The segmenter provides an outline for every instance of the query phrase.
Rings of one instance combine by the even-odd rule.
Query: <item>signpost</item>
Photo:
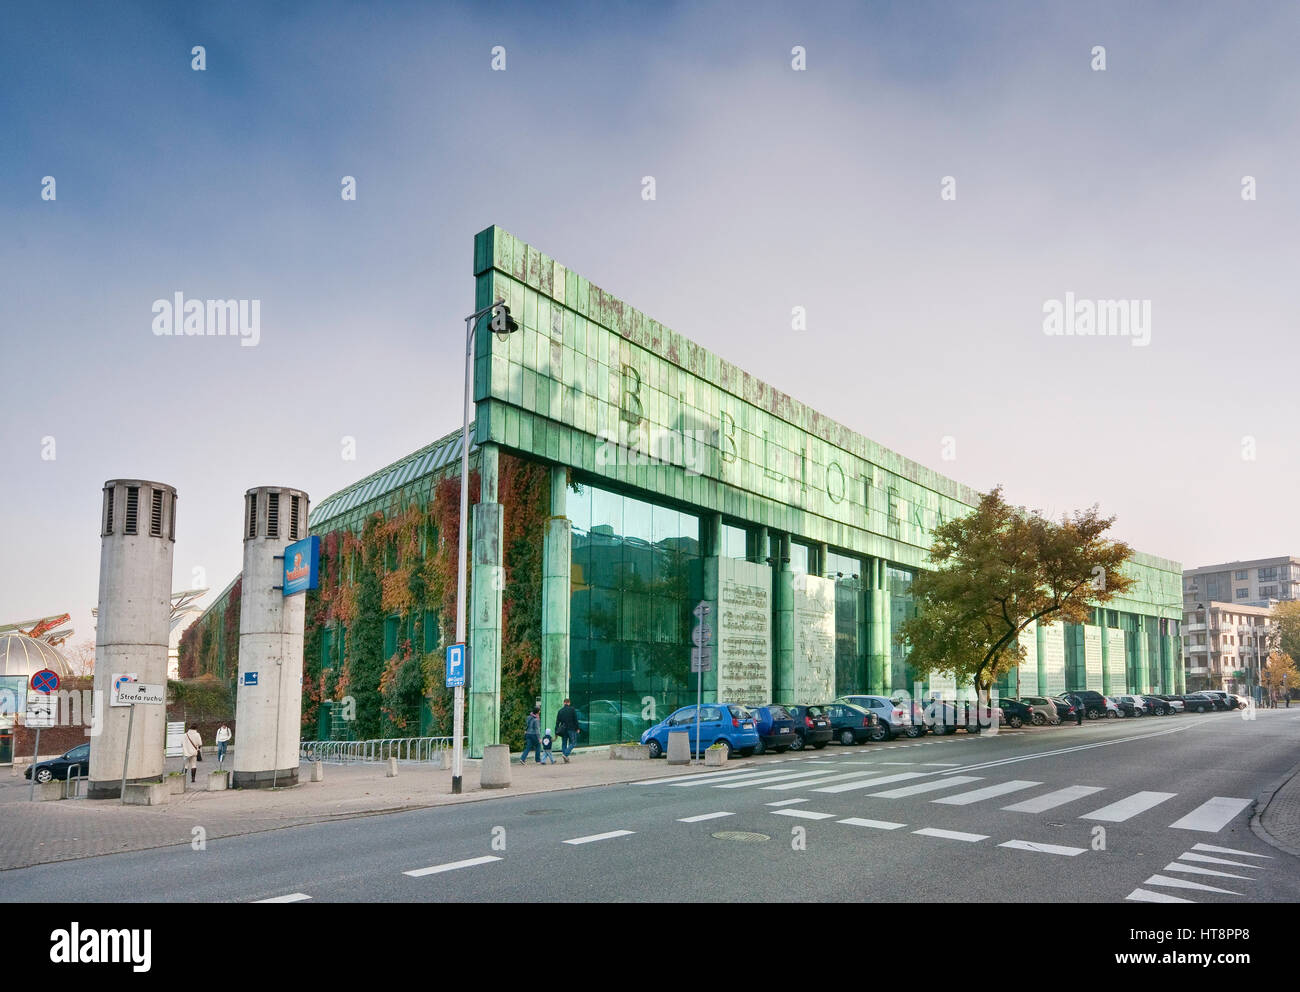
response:
[[[34,792],[36,781],[36,766],[39,755],[40,730],[45,727],[54,727],[56,723],[55,709],[57,702],[52,693],[57,690],[60,680],[58,674],[48,669],[41,669],[31,677],[26,709],[26,726],[36,730],[32,768],[32,782],[29,794],[29,801],[34,799]]]
[[[693,645],[691,659],[691,669],[697,676],[697,697],[695,751],[699,753],[698,761],[704,761],[700,746],[700,726],[702,703],[702,677],[704,672],[712,669],[711,661],[710,644],[713,629],[707,622],[707,618],[712,611],[708,601],[702,601],[693,609],[693,614],[698,620],[692,632]]]
[[[448,645],[446,653],[446,688],[463,688],[465,684],[465,659],[466,645],[461,642]]]
[[[110,703],[111,706],[126,706],[131,704],[121,700],[120,694],[123,685],[136,682],[138,678],[137,673],[114,673],[112,677],[112,683]]]
[[[135,709],[136,705],[166,705],[166,685],[139,682],[136,673],[114,673],[112,677],[112,693],[111,706],[130,706],[124,752],[121,785],[121,803],[125,806],[125,792]]]

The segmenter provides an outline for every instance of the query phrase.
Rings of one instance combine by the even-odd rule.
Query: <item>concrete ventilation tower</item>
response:
[[[305,595],[283,596],[285,546],[308,536],[308,495],[301,490],[279,487],[259,487],[246,492],[236,723],[233,744],[233,783],[236,788],[263,788],[296,784],[298,777],[298,746],[300,741]]]
[[[114,674],[133,674],[139,682],[166,685],[175,529],[176,489],[161,483],[137,480],[106,481],[103,492],[101,556],[94,677],[94,690],[103,716],[99,733],[92,738],[88,795],[93,798],[119,798],[130,708],[110,706]],[[159,779],[164,771],[165,707],[160,705],[136,705],[126,775],[127,783]]]

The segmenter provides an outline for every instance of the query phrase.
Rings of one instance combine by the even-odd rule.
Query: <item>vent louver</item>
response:
[[[105,535],[111,535],[114,531],[114,521],[115,489],[110,487],[105,491],[106,499],[106,510]]]
[[[124,535],[136,535],[138,531],[138,513],[139,487],[128,487],[127,492],[125,521],[124,526]]]
[[[163,523],[163,491],[156,489],[151,489],[150,526],[150,536],[163,537],[162,527]]]
[[[279,493],[273,491],[268,493],[268,516],[267,537],[274,538],[279,537],[278,525],[279,505]]]
[[[296,495],[291,497],[290,540],[295,541],[299,540],[300,498]]]
[[[247,495],[247,525],[246,534],[249,539],[256,537],[257,515],[257,495],[255,491]]]

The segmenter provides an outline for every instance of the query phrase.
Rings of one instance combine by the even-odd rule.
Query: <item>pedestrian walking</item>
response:
[[[547,763],[555,764],[555,760],[552,751],[553,738],[551,729],[547,728],[543,735],[541,742],[542,752],[541,764]]]
[[[191,725],[184,736],[182,742],[183,755],[185,760],[185,767],[189,769],[191,774],[191,782],[196,781],[197,762],[202,760],[201,752],[202,744],[202,738],[197,726]]]
[[[1076,725],[1082,726],[1084,715],[1084,704],[1082,700],[1075,697],[1073,701],[1075,702],[1075,711]]]
[[[541,764],[541,752],[539,726],[539,708],[534,707],[527,717],[524,738],[524,749],[521,758],[521,764],[526,764],[530,751],[536,753],[536,763]]]
[[[577,712],[571,704],[571,700],[566,698],[563,705],[556,715],[555,728],[561,739],[562,745],[562,756],[565,763],[569,763],[569,757],[574,748],[579,731]]]
[[[218,763],[222,764],[227,751],[227,746],[233,735],[230,729],[227,725],[223,724],[218,728],[215,737],[217,748]]]

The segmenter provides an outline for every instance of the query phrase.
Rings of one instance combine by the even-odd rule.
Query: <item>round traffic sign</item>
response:
[[[60,682],[58,674],[50,669],[44,669],[35,673],[31,678],[30,685],[33,690],[46,694],[57,690]]]

